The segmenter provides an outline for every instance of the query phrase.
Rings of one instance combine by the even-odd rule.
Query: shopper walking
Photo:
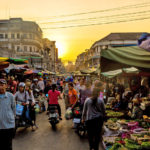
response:
[[[101,132],[103,124],[104,117],[105,115],[105,111],[104,102],[99,98],[99,94],[101,90],[102,89],[96,88],[94,88],[92,92],[92,96],[91,98],[87,98],[85,102],[83,112],[83,117],[82,115],[83,122],[86,121],[88,136],[90,148],[90,150],[99,150],[99,145]]]

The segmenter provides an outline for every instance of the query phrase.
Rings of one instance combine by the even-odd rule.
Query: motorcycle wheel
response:
[[[85,137],[86,132],[87,131],[79,126],[77,127],[77,131],[76,131],[78,135],[82,138]]]
[[[51,123],[53,131],[54,130],[56,130],[56,124],[55,123]]]

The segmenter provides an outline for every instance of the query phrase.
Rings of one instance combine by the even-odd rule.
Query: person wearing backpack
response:
[[[6,92],[7,84],[6,80],[4,79],[0,79],[0,149],[7,150],[12,150],[12,140],[14,135],[15,121],[15,117],[16,109],[15,102],[13,94]]]
[[[89,142],[90,150],[99,150],[99,143],[100,141],[102,128],[104,120],[105,114],[105,109],[104,102],[99,98],[99,94],[101,90],[102,92],[102,86],[101,89],[95,87],[92,92],[92,96],[89,98],[87,98],[84,104],[83,112],[82,117],[82,122],[86,122],[87,129]]]

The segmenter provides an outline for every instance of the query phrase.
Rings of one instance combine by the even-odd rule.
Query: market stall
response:
[[[131,46],[133,47],[125,47],[111,48],[104,50],[101,51],[101,72],[104,72],[111,71],[124,68],[128,68],[132,67],[139,68],[141,71],[143,68],[149,70],[150,68],[150,52],[147,51],[136,46]]]
[[[107,121],[105,122],[104,127],[103,141],[106,149],[111,150],[141,150],[150,149],[150,110],[150,81],[150,52],[145,51],[145,50],[138,47],[120,47],[118,48],[110,48],[106,50],[102,50],[101,55],[101,75],[108,79],[112,79],[108,81],[110,81],[115,78],[116,80],[112,85],[112,89],[113,94],[109,94],[112,96],[110,101],[107,101],[106,108],[107,109],[106,114]],[[124,82],[118,82],[118,78],[129,79]],[[146,76],[147,78],[146,83],[143,84],[142,81]],[[129,84],[126,88],[125,84]]]

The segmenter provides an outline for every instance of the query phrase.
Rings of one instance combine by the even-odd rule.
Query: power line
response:
[[[94,11],[85,12],[77,13],[63,15],[53,16],[48,16],[47,18],[51,19],[56,18],[68,17],[72,16],[76,16],[89,14],[93,14],[103,12],[116,11],[124,9],[129,9],[134,8],[145,7],[149,4],[150,4],[149,2],[144,2],[146,3],[133,4],[135,5],[131,4],[133,5],[129,5],[113,8],[100,10]],[[42,17],[35,17],[31,19],[41,18]],[[42,18],[44,18],[43,16]]]
[[[67,28],[80,27],[92,26],[97,25],[111,24],[116,23],[120,23],[133,21],[137,21],[150,19],[150,16],[146,17],[132,19],[124,20],[115,21],[107,22],[100,23],[102,22],[99,23],[95,23],[87,24],[72,26],[74,25],[71,26],[67,26],[57,27],[46,28],[42,28],[43,30],[52,29],[56,29]]]
[[[130,13],[126,13],[114,15],[111,15],[107,16],[109,15],[106,16],[92,17],[84,19],[79,19],[67,20],[54,22],[40,23],[41,24],[52,24],[50,23],[54,24],[57,23],[55,24],[59,23],[57,24],[62,23],[64,23],[76,21],[85,21],[98,19],[107,18],[119,17],[119,16],[123,17],[126,16],[130,15],[129,16],[133,15],[142,14],[149,13],[150,11],[150,10],[146,10],[148,11],[143,11]]]

